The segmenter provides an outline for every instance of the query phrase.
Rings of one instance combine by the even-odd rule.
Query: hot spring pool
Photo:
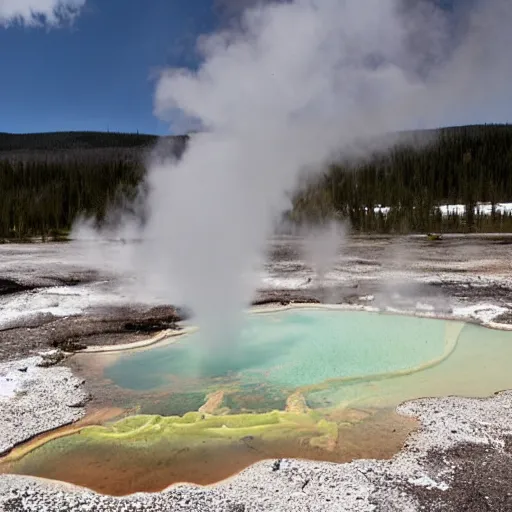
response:
[[[332,461],[344,461],[362,457],[389,457],[398,450],[415,423],[394,413],[395,407],[402,401],[419,397],[448,395],[483,396],[512,387],[512,333],[492,330],[460,322],[360,312],[308,308],[248,315],[240,337],[212,350],[205,350],[197,334],[186,335],[155,346],[123,353],[75,356],[86,374],[93,367],[97,386],[109,387],[109,405],[126,409],[130,415],[120,421],[83,429],[79,433],[53,440],[3,466],[6,471],[68,481],[110,494],[160,490],[173,483],[185,481],[206,484],[220,480],[256,461],[267,458],[298,457]]]
[[[369,379],[373,377],[416,371],[438,362],[450,354],[454,347],[463,324],[429,319],[320,309],[316,310],[289,310],[280,312],[249,315],[237,341],[226,340],[227,351],[221,346],[206,351],[199,339],[200,333],[188,335],[168,346],[146,350],[123,356],[105,370],[105,376],[117,386],[136,391],[148,391],[190,381],[191,387],[222,379],[248,384],[265,383],[276,387],[290,389],[317,384],[331,379],[342,380]]]

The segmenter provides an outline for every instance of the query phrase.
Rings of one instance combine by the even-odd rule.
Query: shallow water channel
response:
[[[259,460],[270,458],[295,457],[341,462],[363,457],[374,458],[390,457],[399,450],[406,437],[416,425],[413,420],[400,417],[393,411],[400,402],[413,398],[444,395],[483,396],[512,387],[512,333],[451,321],[382,314],[309,308],[249,315],[238,339],[207,351],[197,332],[144,349],[121,353],[77,356],[77,363],[112,391],[111,405],[131,412],[126,418],[100,426],[84,428],[78,432],[48,442],[4,466],[10,472],[67,481],[109,494],[121,495],[139,491],[158,491],[176,482],[215,483]]]

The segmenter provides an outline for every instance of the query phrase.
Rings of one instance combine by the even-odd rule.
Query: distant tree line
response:
[[[79,215],[92,218],[100,225],[110,210],[122,204],[130,204],[137,194],[146,172],[145,165],[150,152],[158,141],[157,137],[145,135],[108,133],[71,133],[18,135],[0,134],[0,238],[12,238],[21,239],[38,236],[54,238],[63,236],[68,232]],[[182,153],[186,145],[187,137],[160,138],[161,143],[177,156]]]
[[[392,146],[391,150],[374,152],[363,159],[338,161],[294,197],[292,210],[286,213],[287,218],[298,223],[319,221],[334,217],[349,220],[355,231],[373,233],[481,232],[512,232],[512,219],[509,213],[502,214],[493,207],[490,215],[474,214],[477,202],[512,202],[512,125],[487,125],[444,129],[434,132],[415,132]],[[91,217],[101,224],[110,209],[121,204],[129,204],[138,192],[146,172],[145,166],[148,155],[157,142],[178,156],[185,150],[188,137],[160,138],[148,135],[86,132],[20,135],[0,134],[0,238],[54,237],[69,231],[79,215]],[[437,206],[446,204],[462,204],[466,206],[464,214],[443,215]],[[377,209],[379,205],[386,206],[386,210]]]
[[[419,132],[413,137],[385,152],[377,152],[361,161],[332,164],[316,183],[310,184],[294,198],[292,211],[288,212],[288,217],[297,222],[313,222],[332,217],[349,219],[355,231],[381,233],[470,232],[512,232],[511,214],[498,212],[493,206],[490,216],[476,213],[478,202],[488,202],[494,205],[503,202],[512,202],[512,125],[487,125],[443,129],[429,134]],[[465,204],[465,214],[452,213],[443,216],[438,206],[448,204]],[[378,205],[390,208],[383,212]]]
[[[52,133],[14,134],[4,133],[0,133],[0,154],[4,152],[21,152],[44,151],[52,152],[65,150],[115,148],[144,148],[156,143],[158,140],[158,136],[141,134],[108,132],[55,132]]]

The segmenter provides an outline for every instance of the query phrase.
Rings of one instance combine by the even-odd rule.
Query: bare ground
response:
[[[157,332],[168,329],[178,329],[177,322],[181,320],[181,316],[175,308],[162,306],[148,309],[144,308],[120,308],[90,312],[85,315],[64,318],[44,317],[35,320],[30,327],[25,326],[12,328],[0,331],[0,360],[8,360],[17,359],[51,348],[58,348],[67,352],[79,351],[89,346],[106,345],[114,345],[139,341],[148,339]]]
[[[254,299],[254,304],[303,302],[366,305],[412,311],[423,308],[442,315],[451,314],[454,308],[482,304],[501,307],[498,320],[503,323],[512,323],[512,262],[510,255],[512,236],[467,237],[454,236],[435,243],[421,237],[353,237],[343,242],[332,270],[320,281],[312,268],[302,257],[302,240],[297,238],[276,239],[269,246],[266,276]],[[81,314],[60,318],[48,312],[33,315],[0,327],[0,361],[28,356],[48,347],[74,351],[93,345],[123,344],[146,339],[158,331],[176,327],[176,323],[185,316],[185,312],[170,305],[136,304],[125,301],[108,304],[108,296],[105,303],[85,308]],[[107,289],[112,297],[117,297],[118,277],[87,268],[79,247],[74,249],[71,244],[30,244],[22,245],[0,246],[0,309],[10,301],[46,290],[101,285]],[[91,295],[97,292],[91,288]]]
[[[512,323],[512,261],[510,257],[512,237],[497,236],[493,237],[448,237],[437,243],[422,238],[358,237],[350,239],[342,246],[333,271],[321,283],[301,256],[301,240],[290,238],[275,241],[271,244],[266,269],[268,278],[254,299],[255,303],[325,302],[373,305],[411,310],[427,305],[431,311],[447,314],[459,308],[484,304],[503,309],[493,320],[503,323]],[[512,510],[512,437],[506,436],[503,443],[460,442],[446,449],[440,445],[429,450],[422,464],[428,475],[443,475],[449,470],[455,475],[447,489],[412,484],[406,479],[399,480],[385,473],[375,476],[367,474],[355,488],[363,482],[377,486],[369,501],[373,508],[359,510],[394,511],[410,510],[468,512],[492,511],[505,512]],[[146,305],[127,305],[89,308],[82,314],[59,319],[50,314],[27,319],[22,323],[0,331],[0,361],[20,358],[50,346],[76,350],[84,346],[123,343],[144,339],[156,331],[175,326],[183,313],[172,306],[151,307]],[[54,268],[61,256],[57,247],[43,248],[47,257],[45,265],[37,266],[34,261],[35,247],[30,248],[28,273],[26,262],[20,271],[14,261],[26,255],[22,246],[7,249],[0,248],[0,292],[5,299],[47,286],[80,285],[106,278],[83,267]],[[112,503],[105,501],[96,510],[166,510],[169,503],[164,496],[149,500],[150,508],[135,506],[130,502]],[[261,501],[248,502],[242,497],[237,501],[219,503],[217,510],[277,510],[271,499],[265,507]],[[30,497],[19,494],[5,501],[5,510],[24,511],[41,509],[30,504]],[[200,504],[200,493],[193,493],[184,504],[176,502],[172,510],[209,510]],[[296,506],[288,510],[320,510],[312,500],[306,509],[300,507],[299,502],[315,481],[306,479],[306,488],[294,490]],[[333,509],[345,510],[339,493],[332,503]],[[48,510],[61,510],[52,506],[54,498],[48,496]],[[33,496],[41,499],[46,491],[35,490]],[[349,484],[339,481],[340,493]],[[322,504],[322,510],[329,510],[329,501]],[[496,409],[495,415],[510,413]],[[83,496],[84,507],[90,498]],[[8,255],[8,264],[1,258]],[[474,421],[479,425],[477,414]]]

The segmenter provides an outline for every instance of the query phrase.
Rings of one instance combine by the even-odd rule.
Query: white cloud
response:
[[[7,26],[18,23],[27,26],[57,26],[65,22],[72,21],[80,11],[84,5],[86,0],[0,0],[0,25]]]

